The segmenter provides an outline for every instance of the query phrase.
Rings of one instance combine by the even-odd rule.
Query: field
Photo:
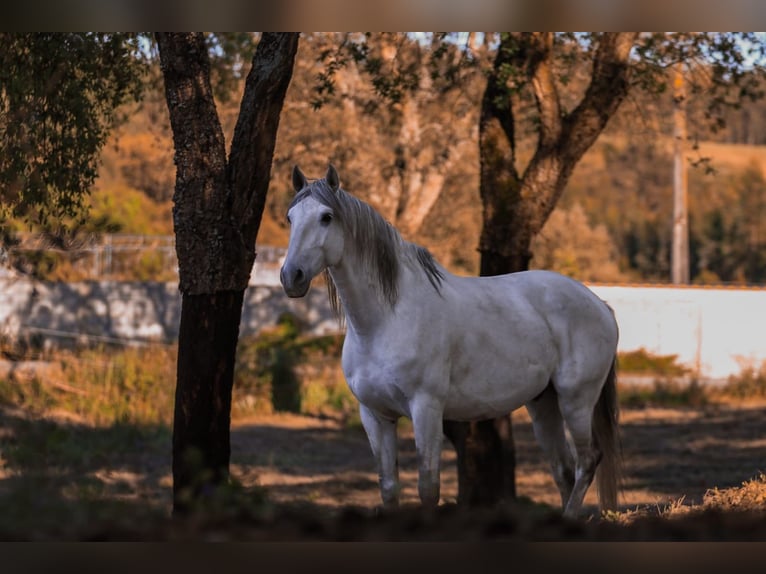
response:
[[[170,431],[167,425],[127,423],[98,426],[62,412],[36,413],[8,406],[0,409],[0,506],[0,539],[43,540],[229,539],[242,540],[430,540],[531,539],[675,540],[694,539],[733,540],[766,539],[766,479],[760,474],[766,464],[766,403],[752,402],[673,408],[623,408],[622,425],[625,477],[621,511],[599,519],[594,515],[576,523],[560,519],[558,496],[522,408],[514,414],[518,501],[495,509],[464,511],[455,506],[456,477],[454,452],[446,441],[443,453],[442,504],[437,512],[425,513],[417,508],[414,444],[410,427],[404,423],[400,429],[400,464],[403,483],[403,509],[393,514],[375,514],[379,497],[372,459],[363,429],[336,417],[287,414],[268,414],[237,418],[232,425],[232,491],[213,514],[186,522],[170,521]],[[596,508],[593,487],[585,500],[592,512]]]

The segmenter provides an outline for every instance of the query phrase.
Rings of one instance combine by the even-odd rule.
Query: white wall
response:
[[[737,374],[746,366],[759,366],[766,358],[766,289],[673,287],[655,286],[619,286],[590,284],[590,288],[614,308],[620,329],[619,351],[637,350],[642,347],[652,353],[678,356],[678,362],[693,369],[703,379],[721,380],[732,374]]]

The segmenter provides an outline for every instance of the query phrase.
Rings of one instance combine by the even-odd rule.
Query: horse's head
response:
[[[279,278],[288,297],[303,297],[307,292],[314,277],[328,267],[339,263],[344,249],[344,234],[336,214],[331,206],[333,202],[327,200],[340,191],[339,176],[331,164],[324,179],[309,183],[297,165],[293,169],[292,180],[293,186],[297,194],[287,213],[287,221],[291,225],[288,250]]]

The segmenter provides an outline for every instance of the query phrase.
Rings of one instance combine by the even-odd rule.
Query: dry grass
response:
[[[719,490],[718,488],[709,489],[703,498],[702,508],[705,509],[713,508],[721,510],[751,510],[766,511],[766,476],[762,473],[757,477],[753,478],[752,480],[744,481],[740,487],[731,488]]]
[[[112,350],[104,349],[83,351],[78,353],[60,352],[47,356],[44,361],[36,361],[23,368],[10,371],[6,377],[0,377],[0,404],[19,407],[32,414],[65,413],[75,419],[98,426],[117,424],[169,424],[171,420],[175,380],[175,347],[158,347]]]
[[[173,535],[166,522],[170,485],[170,427],[174,386],[175,348],[104,350],[53,356],[46,372],[17,372],[0,380],[0,463],[0,500],[7,512],[0,522],[0,537],[70,539],[90,536],[91,528],[102,528],[107,538],[156,536],[163,539]],[[763,407],[766,368],[748,371],[718,390],[667,382],[642,390],[642,401],[628,400],[630,387],[622,388],[624,437],[630,482],[622,509],[568,530],[557,516],[557,494],[525,416],[513,416],[518,435],[520,507],[461,517],[451,510],[456,490],[454,454],[446,447],[444,529],[411,512],[416,496],[412,428],[402,428],[402,476],[408,483],[408,503],[402,513],[419,523],[422,537],[461,539],[457,525],[486,520],[504,527],[474,530],[472,536],[537,538],[543,520],[551,538],[651,538],[658,528],[686,529],[679,521],[705,522],[711,514],[731,516],[742,513],[763,515],[766,498],[766,477],[762,474],[736,485],[743,472],[753,468],[752,454],[764,444],[758,426]],[[283,539],[302,539],[305,533],[291,521],[323,523],[316,539],[332,539],[349,503],[361,509],[373,508],[379,496],[366,437],[348,415],[357,409],[338,371],[339,341],[305,339],[283,328],[259,348],[263,376],[273,378],[286,364],[274,369],[274,347],[298,353],[287,362],[300,384],[300,412],[289,427],[282,415],[240,405],[233,423],[233,490],[226,495],[221,511],[225,524],[249,521],[247,538],[265,535],[252,521],[265,525],[276,508],[303,509],[286,521],[298,530],[282,529]],[[383,523],[371,521],[364,510],[364,527],[351,534],[358,539],[373,535]],[[693,537],[727,536],[731,529],[715,535],[711,527]],[[673,539],[682,530],[662,531],[661,539]],[[60,527],[63,522],[75,525],[69,533]],[[252,377],[247,360],[239,367]],[[227,526],[220,536],[232,536]],[[271,502],[263,499],[263,485]]]

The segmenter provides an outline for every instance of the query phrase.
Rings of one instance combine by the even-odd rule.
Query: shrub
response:
[[[619,385],[618,395],[621,406],[632,408],[659,407],[698,407],[708,405],[711,399],[711,393],[708,387],[701,384],[696,380],[688,382],[680,382],[669,380],[657,379],[650,384],[627,384]]]
[[[739,374],[735,375],[729,376],[726,383],[721,390],[722,395],[738,399],[755,398],[759,398],[766,397],[766,362],[764,362],[758,367],[751,365],[746,366]]]
[[[342,336],[301,336],[301,326],[294,316],[287,313],[280,317],[276,326],[262,332],[256,337],[241,340],[238,348],[233,397],[233,410],[237,414],[281,412],[320,414],[329,410],[348,411],[353,398],[340,373],[340,352],[342,344]]]
[[[674,354],[668,355],[660,355],[651,353],[641,347],[640,349],[633,351],[619,353],[618,358],[619,371],[628,373],[639,374],[648,374],[660,376],[682,376],[689,373],[689,369],[677,363],[678,356]]]

